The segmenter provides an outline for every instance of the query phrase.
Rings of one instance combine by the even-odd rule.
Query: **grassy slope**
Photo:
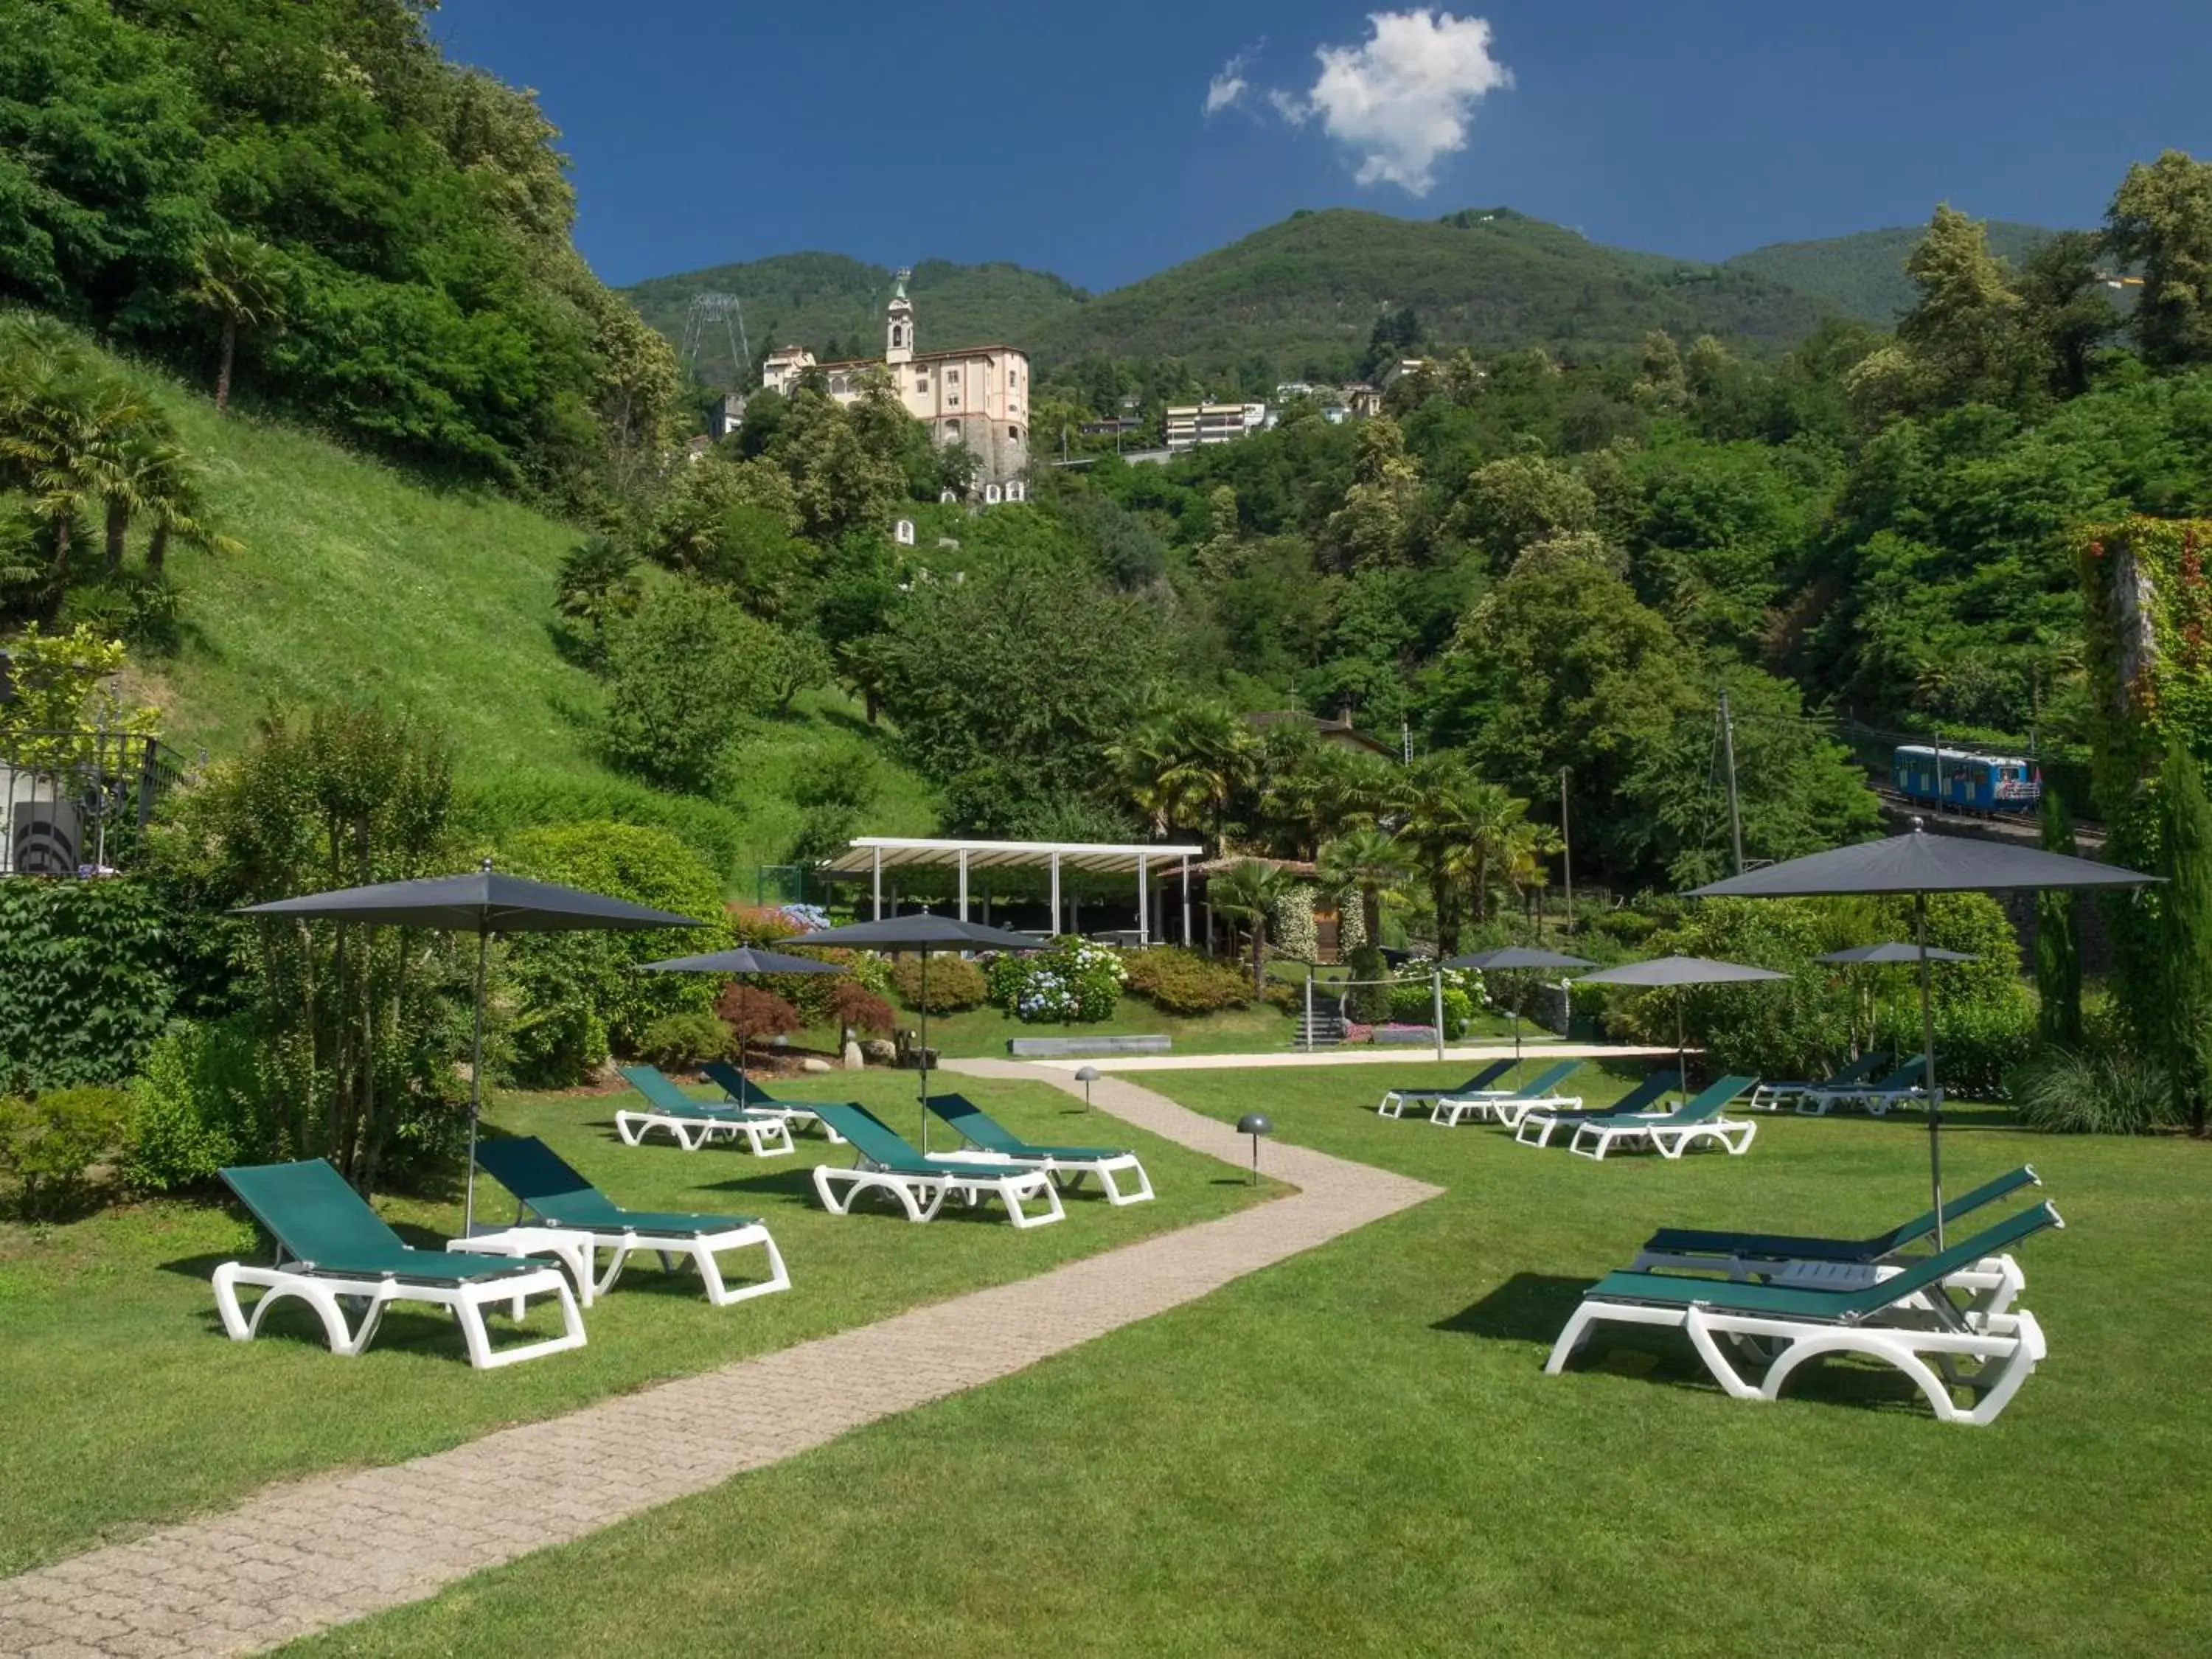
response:
[[[1570,1376],[1545,1376],[1542,1358],[1583,1285],[1668,1222],[1870,1232],[1923,1202],[1923,1141],[1910,1121],[1768,1119],[1746,1158],[1583,1160],[1516,1146],[1501,1132],[1384,1121],[1363,1109],[1388,1081],[1441,1078],[1437,1067],[1159,1075],[1144,1080],[1218,1118],[1263,1104],[1285,1136],[1439,1182],[1446,1195],[1174,1311],[970,1393],[879,1424],[801,1457],[302,1646],[307,1653],[587,1654],[709,1650],[733,1631],[773,1632],[778,1652],[1148,1653],[1887,1653],[1934,1650],[2113,1654],[2202,1652],[2212,1640],[2212,1581],[2187,1567],[2212,1546],[2202,1380],[2212,1361],[2202,1285],[2173,1248],[2202,1227],[2212,1146],[2026,1135],[1981,1122],[1953,1135],[1954,1177],[1962,1183],[2032,1158],[2070,1224],[2021,1252],[2053,1353],[1992,1430],[1940,1426],[1893,1371],[1845,1364],[1802,1376],[1779,1406],[1723,1398],[1672,1336],[1613,1337]]]
[[[1756,276],[1831,302],[1849,314],[1887,328],[1915,301],[1915,289],[1904,270],[1905,259],[1923,233],[1924,226],[1881,228],[1840,237],[1769,245],[1726,260],[1726,268]],[[2046,228],[1995,220],[1987,226],[1991,249],[2016,264],[2056,233]]]
[[[708,290],[737,295],[744,307],[745,335],[757,360],[767,349],[783,343],[801,343],[821,355],[831,338],[847,345],[857,336],[877,349],[893,278],[890,270],[834,253],[798,253],[703,269],[648,280],[625,291],[647,320],[680,345],[683,342],[692,296]],[[1052,317],[1080,307],[1084,295],[1057,276],[1003,263],[963,265],[926,260],[915,267],[908,289],[915,305],[917,331],[924,350],[1003,340],[1018,343]],[[711,330],[698,350],[696,371],[709,385],[728,384],[732,357],[727,335],[718,327]]]
[[[763,1160],[720,1148],[688,1155],[663,1142],[628,1149],[613,1137],[611,1097],[522,1097],[497,1103],[489,1117],[501,1131],[538,1134],[630,1208],[763,1215],[785,1254],[793,1290],[720,1310],[646,1263],[586,1316],[591,1340],[583,1350],[479,1375],[465,1364],[453,1321],[432,1308],[396,1309],[361,1359],[333,1358],[310,1318],[273,1314],[269,1340],[222,1341],[207,1285],[212,1267],[236,1255],[265,1259],[249,1224],[223,1207],[151,1205],[37,1231],[0,1223],[0,1395],[11,1402],[0,1428],[0,1576],[160,1520],[231,1501],[268,1481],[334,1467],[392,1462],[461,1442],[507,1422],[542,1418],[665,1378],[688,1375],[981,1285],[1030,1276],[1069,1259],[1237,1209],[1255,1194],[1218,1164],[1117,1123],[1113,1140],[1141,1152],[1160,1199],[1126,1210],[1078,1197],[1063,1224],[1017,1233],[995,1208],[915,1228],[881,1206],[835,1218],[814,1200],[808,1170],[817,1161],[850,1162],[849,1150],[802,1134],[795,1156]],[[1080,1108],[1042,1085],[962,1079],[962,1088],[1031,1139],[1061,1145],[1079,1139]],[[863,1100],[913,1133],[913,1075],[882,1072],[779,1084],[780,1091],[803,1097]],[[459,1193],[438,1201],[380,1200],[380,1207],[413,1243],[434,1244],[459,1231]],[[738,1278],[757,1272],[756,1253],[726,1259]]]
[[[629,800],[623,812],[655,821],[672,806],[607,772],[592,750],[600,696],[593,677],[560,657],[551,630],[554,568],[579,532],[487,491],[434,490],[302,431],[243,416],[218,419],[204,398],[177,391],[165,397],[190,450],[204,460],[219,523],[245,550],[231,556],[174,552],[171,563],[183,592],[187,640],[155,692],[168,707],[168,735],[185,751],[234,752],[266,708],[337,696],[374,697],[436,720],[455,734],[466,781],[558,798],[565,790]],[[729,873],[749,896],[753,865],[782,858],[799,822],[789,785],[830,744],[881,744],[841,694],[826,690],[804,697],[793,718],[773,723],[748,753],[728,834],[738,848]],[[920,781],[879,756],[885,798],[873,820],[884,833],[926,833],[934,817]]]

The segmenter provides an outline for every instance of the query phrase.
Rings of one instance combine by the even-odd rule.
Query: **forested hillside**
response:
[[[926,345],[1002,338],[1023,346],[1045,370],[1091,356],[1133,361],[1172,358],[1199,376],[1262,392],[1281,379],[1348,380],[1358,373],[1376,319],[1411,307],[1434,347],[1494,351],[1535,344],[1569,356],[1628,349],[1655,327],[1690,337],[1711,331],[1753,353],[1770,353],[1809,333],[1823,307],[1760,276],[1600,246],[1568,230],[1503,209],[1464,211],[1425,222],[1348,209],[1302,213],[1218,251],[1103,295],[1088,298],[1054,277],[1011,266],[917,265],[913,289]],[[691,294],[711,288],[742,296],[756,362],[767,344],[793,339],[823,355],[876,352],[889,272],[834,256],[805,253],[657,279],[627,290],[650,322],[679,342]],[[729,357],[726,343],[718,360],[702,353],[702,377]]]
[[[743,306],[743,338],[750,343],[755,369],[764,352],[783,343],[804,343],[823,359],[880,355],[884,307],[893,283],[893,271],[836,253],[793,253],[654,278],[623,291],[645,319],[674,343],[684,344],[692,298],[708,292],[734,295]],[[997,341],[1025,342],[1059,317],[1079,307],[1085,295],[1056,276],[1009,264],[959,264],[929,258],[915,264],[908,289],[918,308],[924,350]],[[732,386],[739,379],[731,341],[739,330],[735,319],[706,326],[687,366],[706,386]]]
[[[1917,294],[1905,270],[1906,259],[1923,233],[1918,227],[1894,227],[1830,238],[1768,245],[1727,259],[1725,267],[1755,276],[1834,305],[1848,315],[1886,328],[1892,325],[1915,301]],[[2058,233],[2046,228],[2005,221],[1990,221],[1985,225],[1990,252],[2018,265]]]

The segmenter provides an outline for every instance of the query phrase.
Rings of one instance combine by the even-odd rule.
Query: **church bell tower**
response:
[[[915,328],[913,306],[906,293],[906,284],[911,275],[910,269],[902,268],[897,271],[894,293],[887,308],[885,362],[892,366],[902,365],[912,358],[915,348]]]

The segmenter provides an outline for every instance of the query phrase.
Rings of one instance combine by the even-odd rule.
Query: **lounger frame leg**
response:
[[[218,1310],[228,1335],[240,1342],[252,1340],[270,1308],[289,1297],[304,1302],[316,1312],[333,1353],[358,1358],[376,1334],[385,1305],[392,1301],[416,1301],[447,1307],[457,1318],[471,1365],[481,1370],[493,1369],[585,1345],[586,1339],[575,1294],[562,1270],[549,1265],[541,1272],[473,1285],[439,1286],[387,1280],[345,1279],[231,1261],[217,1267],[212,1279]],[[483,1318],[485,1306],[505,1304],[518,1317],[529,1296],[557,1295],[562,1311],[563,1334],[494,1350]],[[249,1316],[241,1308],[236,1292],[240,1285],[263,1289]],[[358,1326],[349,1330],[342,1304],[349,1300],[367,1304]]]

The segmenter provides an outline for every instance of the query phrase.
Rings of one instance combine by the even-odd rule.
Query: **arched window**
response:
[[[904,330],[902,325],[894,325],[891,331],[891,343],[894,348],[902,347],[904,343]]]

